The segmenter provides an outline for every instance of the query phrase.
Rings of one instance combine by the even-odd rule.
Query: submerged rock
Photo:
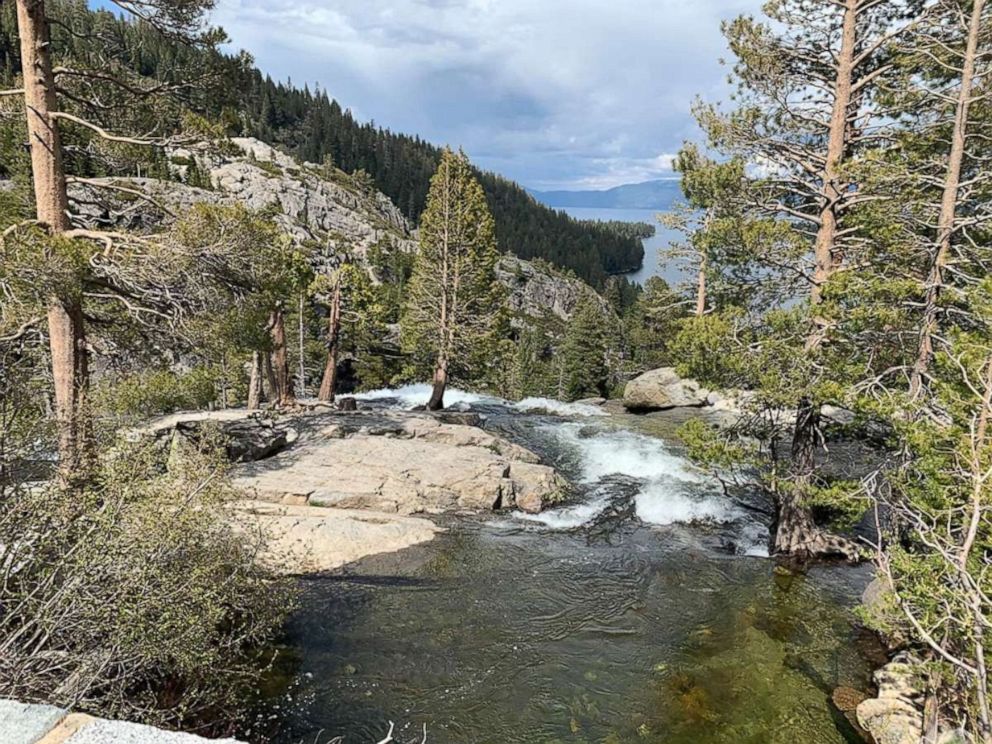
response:
[[[683,380],[672,367],[665,367],[646,372],[628,383],[624,392],[623,404],[628,410],[639,411],[663,410],[684,407],[701,407],[706,405],[710,391],[703,388],[695,380]]]

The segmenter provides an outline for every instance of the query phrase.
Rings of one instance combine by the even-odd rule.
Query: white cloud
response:
[[[708,98],[723,96],[726,72],[717,62],[726,52],[719,30],[720,19],[758,10],[760,0],[393,0],[220,0],[214,17],[240,46],[253,53],[262,69],[277,78],[322,85],[344,105],[395,130],[419,134],[433,141],[461,145],[478,163],[535,187],[608,185],[657,177],[671,171],[671,155],[685,138],[695,134],[688,108],[696,93]]]

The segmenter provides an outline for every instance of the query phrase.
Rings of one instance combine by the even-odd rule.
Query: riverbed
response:
[[[453,516],[441,520],[448,531],[431,543],[362,561],[335,575],[304,579],[301,608],[288,625],[285,652],[273,675],[265,715],[277,729],[276,744],[380,741],[391,720],[397,724],[397,741],[420,741],[424,724],[434,744],[519,743],[828,744],[862,741],[829,699],[837,686],[868,689],[871,667],[860,651],[868,638],[855,624],[852,610],[869,576],[865,568],[820,566],[803,575],[784,571],[767,558],[768,505],[758,496],[732,499],[683,457],[671,433],[675,424],[662,418],[599,415],[597,408],[533,401],[513,405],[469,395],[453,396],[456,405],[485,413],[488,426],[537,451],[577,483],[572,502],[542,515]],[[370,396],[376,405],[408,406],[416,394]]]

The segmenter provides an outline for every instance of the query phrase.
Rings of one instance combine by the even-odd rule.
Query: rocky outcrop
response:
[[[582,296],[590,291],[589,286],[575,276],[570,276],[544,262],[530,262],[505,254],[497,264],[497,279],[508,288],[508,302],[512,311],[524,316],[538,318],[550,315],[562,321],[568,321]],[[605,311],[607,307],[606,300],[601,300]]]
[[[255,139],[236,138],[231,141],[237,152],[224,155],[196,155],[197,162],[210,178],[214,190],[191,187],[180,182],[143,178],[121,179],[93,179],[94,183],[127,181],[127,185],[147,194],[175,214],[182,214],[198,203],[219,204],[241,203],[252,209],[277,207],[274,219],[294,240],[322,246],[313,258],[316,268],[333,267],[344,254],[363,259],[372,246],[388,242],[394,250],[413,251],[416,246],[414,229],[394,204],[380,192],[365,192],[345,173],[296,160]],[[114,200],[114,192],[77,182],[69,189],[76,213],[89,225],[122,227],[139,232],[155,230],[172,218],[150,202]],[[188,162],[194,155],[187,151],[175,150],[170,153],[171,161]],[[187,166],[177,166],[180,172]]]
[[[273,220],[297,242],[321,247],[311,258],[317,272],[332,269],[346,256],[353,260],[366,260],[371,247],[388,245],[389,250],[410,253],[417,249],[416,228],[384,194],[367,188],[340,170],[297,160],[254,138],[233,138],[225,154],[174,149],[169,152],[171,168],[182,179],[194,158],[198,167],[209,179],[212,189],[189,186],[180,181],[145,178],[90,179],[90,183],[74,183],[69,187],[74,211],[87,226],[121,228],[140,233],[157,231],[173,217],[150,201],[122,197],[120,193],[94,186],[99,183],[124,185],[146,194],[174,214],[182,214],[198,203],[217,204],[241,203],[252,209],[275,207]],[[497,268],[497,277],[507,288],[510,308],[522,317],[569,319],[583,293],[591,291],[583,281],[542,261],[530,262],[508,255],[502,257]]]
[[[222,437],[228,458],[233,462],[250,462],[270,457],[294,443],[298,435],[293,428],[281,423],[261,412],[252,412],[241,409],[186,413],[175,414],[159,418],[126,434],[127,439],[134,441],[144,438],[151,438],[171,452],[185,443],[197,444],[214,431]]]
[[[630,381],[625,387],[623,404],[630,411],[653,411],[684,407],[701,407],[707,405],[707,398],[710,393],[693,380],[683,380],[672,367],[666,367],[649,371]]]
[[[416,517],[361,510],[331,509],[305,505],[277,504],[263,501],[245,500],[231,504],[230,511],[234,525],[252,535],[260,534],[264,537],[260,560],[270,569],[278,573],[294,575],[330,571],[372,555],[394,552],[432,539],[442,530],[428,519]]]
[[[857,706],[857,718],[861,726],[870,733],[877,744],[921,744],[923,737],[922,699],[916,665],[908,655],[900,655],[890,663],[875,672],[874,678],[878,689],[877,697],[865,700]]]
[[[287,504],[370,510],[396,514],[436,513],[460,509],[484,511],[516,507],[535,512],[562,498],[567,486],[554,469],[540,464],[537,457],[527,450],[479,428],[443,422],[428,414],[360,412],[324,414],[309,421],[309,431],[295,447],[266,460],[243,465],[235,471],[235,484],[256,494],[258,499]]]

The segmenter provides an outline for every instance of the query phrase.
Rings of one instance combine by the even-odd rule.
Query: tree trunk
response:
[[[275,403],[281,407],[292,407],[296,402],[291,385],[286,338],[284,314],[281,308],[273,311],[270,317],[270,330],[273,346],[271,355],[275,386]]]
[[[37,218],[55,234],[69,229],[68,203],[60,137],[57,121],[51,114],[57,110],[56,91],[51,61],[49,31],[43,0],[17,0],[18,29],[20,37],[27,128],[31,155],[33,183],[36,198]]]
[[[695,316],[701,317],[705,314],[707,299],[707,282],[706,273],[708,261],[706,255],[702,255],[700,259],[700,265],[698,270],[697,289]]]
[[[809,492],[815,468],[814,458],[820,420],[820,410],[811,400],[805,399],[800,402],[792,445],[791,457],[793,472],[793,482],[783,484],[775,495],[777,510],[772,547],[774,553],[800,559],[837,556],[853,560],[858,554],[857,546],[844,538],[826,533],[816,526],[809,508],[804,501]]]
[[[858,10],[861,0],[846,0],[842,25],[841,47],[837,56],[833,106],[828,134],[826,160],[821,191],[822,204],[814,251],[814,272],[811,293],[811,304],[815,306],[821,302],[823,286],[842,261],[843,257],[837,246],[838,218],[838,206],[847,189],[847,183],[840,183],[840,170],[848,147],[848,117],[852,99],[854,64],[857,41],[857,22]],[[823,331],[819,326],[814,333],[818,337]]]
[[[56,91],[52,66],[49,28],[43,0],[15,0],[21,51],[27,131],[30,149],[37,218],[54,236],[69,229],[68,200],[58,124],[52,113],[57,110]],[[49,337],[54,385],[55,414],[58,430],[60,479],[65,483],[83,478],[90,442],[89,426],[85,421],[85,403],[89,380],[84,324],[80,297],[70,295],[50,298],[48,304]]]
[[[299,354],[299,362],[298,367],[299,371],[298,390],[300,397],[307,398],[305,352],[305,325],[304,321],[305,303],[305,298],[303,293],[301,292],[299,300],[298,344]]]
[[[335,283],[328,321],[327,338],[327,358],[320,388],[318,395],[318,400],[329,403],[334,401],[337,375],[337,368],[339,349],[341,306],[340,277]]]
[[[271,352],[264,352],[262,355],[262,361],[265,385],[264,393],[267,401],[274,404],[278,401],[278,392],[275,373],[273,367]]]
[[[442,358],[438,360],[433,379],[433,387],[432,394],[427,404],[427,409],[431,411],[443,410],[444,406],[443,400],[448,378],[447,369],[447,361]]]
[[[857,40],[857,14],[861,0],[844,0],[841,46],[837,56],[833,106],[829,129],[821,195],[820,223],[815,240],[813,281],[810,293],[812,324],[805,346],[808,352],[813,352],[822,344],[826,329],[826,321],[819,316],[817,307],[822,301],[823,287],[844,259],[837,246],[838,206],[848,184],[840,183],[840,170],[848,146],[848,117],[852,98],[854,63]],[[792,463],[794,479],[789,492],[780,494],[776,533],[773,545],[776,552],[809,555],[816,543],[819,532],[804,501],[804,492],[808,491],[815,466],[813,459],[819,422],[819,405],[814,401],[804,397],[799,403],[792,445]]]
[[[85,479],[90,461],[90,450],[91,432],[86,408],[88,385],[88,353],[84,336],[81,304],[77,300],[62,305],[54,299],[48,307],[48,319],[55,403],[55,416],[58,434],[59,462],[59,480],[66,486],[80,482]]]
[[[257,410],[261,407],[262,389],[262,368],[261,353],[257,351],[253,351],[249,379],[247,407],[250,410]]]
[[[969,22],[965,55],[961,76],[961,82],[956,106],[951,146],[943,189],[938,225],[936,250],[932,258],[927,281],[918,351],[912,372],[909,391],[912,399],[917,400],[922,395],[925,379],[933,359],[933,338],[937,330],[939,303],[943,282],[944,272],[950,254],[955,227],[957,206],[967,139],[967,131],[983,12],[987,0],[975,0]]]

